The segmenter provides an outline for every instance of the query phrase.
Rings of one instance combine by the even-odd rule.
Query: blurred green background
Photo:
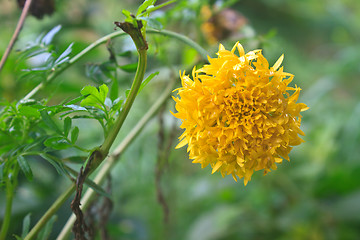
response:
[[[167,105],[148,125],[136,140],[121,157],[121,161],[111,173],[111,191],[113,207],[107,227],[111,239],[187,239],[191,240],[236,239],[360,239],[360,59],[360,0],[339,0],[301,1],[279,0],[209,1],[193,0],[189,1],[179,1],[152,15],[166,29],[181,33],[196,41],[214,55],[220,42],[229,48],[237,41],[243,44],[246,52],[261,47],[271,66],[281,54],[285,53],[284,70],[295,75],[294,83],[302,88],[299,101],[307,104],[311,108],[303,114],[302,129],[306,134],[303,144],[294,148],[290,156],[291,162],[285,162],[264,177],[262,172],[257,172],[245,188],[240,180],[237,184],[230,176],[222,178],[220,174],[211,175],[210,167],[203,169],[189,160],[185,148],[174,150],[180,132],[179,123],[168,111],[174,109],[174,103],[170,99]],[[124,20],[121,12],[124,8],[134,12],[142,1],[89,0],[55,1],[56,11],[40,20],[29,16],[12,53],[0,76],[0,94],[10,101],[19,99],[40,82],[41,78],[26,79],[20,78],[21,70],[32,62],[18,62],[17,49],[23,49],[40,35],[61,24],[62,28],[53,41],[54,49],[61,52],[74,41],[73,54],[77,53],[97,39],[114,31],[114,21]],[[161,72],[138,97],[118,141],[122,139],[160,94],[169,80],[178,77],[178,70],[188,69],[200,59],[193,50],[176,40],[148,34],[149,50],[148,74],[157,71]],[[34,179],[31,183],[21,176],[13,210],[11,233],[20,234],[22,219],[30,211],[33,225],[69,184],[68,180],[58,175],[51,165],[35,158],[30,163],[34,172]],[[86,71],[91,64],[101,64],[110,57],[104,44],[92,52],[57,78],[53,84],[34,97],[51,97],[49,104],[58,103],[65,99],[78,97],[83,85],[99,85],[104,78],[87,76]],[[0,53],[4,52],[16,25],[20,12],[15,1],[5,0],[0,2]],[[79,120],[80,136],[80,145],[93,148],[102,142],[101,128],[96,122]],[[55,239],[71,212],[68,203],[60,210],[50,239]],[[113,40],[113,47],[118,53],[134,49],[130,40],[125,38]],[[160,185],[155,184],[156,163],[165,151],[167,157]],[[134,73],[120,72],[119,85],[122,92],[129,88]],[[169,219],[165,224],[163,206],[156,201],[159,186],[165,197],[169,210]],[[136,63],[136,54],[132,51],[131,56],[119,58],[124,63]],[[4,190],[0,192],[0,217],[4,210]],[[59,154],[67,156],[73,154],[68,151]]]

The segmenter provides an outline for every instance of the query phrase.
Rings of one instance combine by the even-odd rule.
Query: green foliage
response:
[[[154,7],[154,5],[156,1],[157,0],[145,0],[139,7],[137,11],[136,16],[140,16],[146,12],[153,7]],[[149,14],[148,12],[147,14]]]
[[[29,217],[31,217],[31,213],[30,213],[26,215],[23,220],[22,226],[22,230],[21,239],[25,238],[25,237],[28,233],[30,229],[30,222],[31,218]]]
[[[146,27],[150,27],[155,29],[160,30],[163,28],[162,24],[157,20],[154,18],[150,18],[150,13],[154,11],[162,8],[169,4],[173,3],[175,1],[169,1],[159,5],[155,7],[156,0],[145,0],[139,7],[136,13],[136,15],[130,14],[132,13],[127,10],[122,10],[123,15],[126,16],[125,21],[126,22],[132,23],[137,29],[138,25],[138,20],[141,20],[143,28],[141,30],[144,36],[145,36],[145,31]]]
[[[81,94],[85,97],[80,104],[81,107],[86,107],[86,111],[91,115],[89,116],[75,116],[81,118],[85,118],[89,117],[98,120],[104,130],[104,134],[106,135],[110,129],[122,105],[122,100],[119,98],[114,99],[113,101],[107,97],[109,90],[107,86],[104,84],[97,88],[93,86],[86,86],[81,90]],[[74,132],[71,136],[75,138],[78,133]],[[112,98],[115,98],[114,93]]]
[[[33,179],[33,175],[32,171],[28,162],[22,155],[18,155],[17,157],[17,161],[21,169],[27,178],[28,180],[32,180]]]
[[[108,87],[104,84],[103,84],[98,89],[92,86],[88,86],[84,87],[81,91],[81,94],[87,97],[81,101],[80,105],[84,107],[85,106],[92,106],[96,108],[98,108],[104,111],[105,112],[106,111],[105,100],[108,93]]]
[[[55,45],[51,44],[53,40],[56,35],[61,30],[61,26],[59,25],[52,29],[45,35],[42,37],[41,35],[32,43],[23,50],[20,51],[19,62],[27,61],[30,62],[36,62],[36,64],[30,64],[30,67],[26,69],[21,69],[22,73],[21,78],[31,79],[41,75],[41,80],[45,80],[47,76],[53,72],[55,68],[61,67],[62,65],[67,63],[70,59],[69,55],[72,53],[73,43],[69,44],[65,50],[60,53],[56,51],[54,46]]]
[[[156,76],[160,73],[159,72],[158,70],[157,72],[153,73],[150,74],[142,83],[139,89],[139,94],[145,86]]]

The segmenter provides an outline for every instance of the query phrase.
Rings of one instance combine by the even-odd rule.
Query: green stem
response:
[[[101,185],[105,178],[114,167],[118,160],[120,156],[124,151],[132,142],[138,135],[144,127],[166,101],[169,97],[174,85],[175,81],[171,81],[163,93],[158,99],[140,120],[137,124],[126,137],[115,149],[108,159],[104,163],[94,179],[94,182],[99,185]],[[64,227],[58,236],[56,240],[62,240],[67,239],[73,225],[76,219],[74,214],[68,219],[68,220]],[[92,189],[88,189],[85,194],[81,202],[82,210],[86,210],[90,204],[96,194]]]
[[[28,240],[35,239],[35,238],[38,233],[46,224],[50,219],[64,203],[71,195],[74,192],[75,188],[75,184],[72,184],[53,204],[41,218],[24,239],[24,240]]]
[[[121,31],[118,31],[107,35],[99,39],[87,47],[79,53],[69,60],[69,62],[55,71],[47,77],[46,81],[43,82],[38,85],[23,98],[23,100],[27,100],[33,97],[38,91],[42,89],[64,71],[75,63],[81,58],[88,53],[100,45],[107,42],[110,39],[116,38],[116,37],[128,35],[126,33]],[[150,34],[158,34],[166,36],[172,37],[183,42],[196,50],[201,56],[205,60],[207,60],[207,56],[209,55],[205,49],[204,49],[198,44],[189,38],[185,36],[171,31],[162,30],[149,29],[145,31]]]
[[[157,34],[171,37],[181,41],[186,44],[195,49],[201,56],[204,60],[207,60],[209,55],[207,51],[198,44],[189,38],[181,34],[174,32],[166,30],[160,30],[150,29],[145,32],[152,34]]]
[[[20,18],[18,22],[14,33],[3,55],[0,61],[0,73],[6,61],[18,37],[23,26],[27,15],[31,5],[32,1],[33,0],[26,0]]]
[[[137,95],[143,79],[144,77],[145,72],[147,63],[147,50],[145,49],[140,49],[138,50],[139,54],[139,61],[138,66],[135,77],[129,95],[121,112],[118,118],[115,122],[113,127],[109,133],[103,144],[100,148],[100,150],[103,154],[105,156],[107,155],[110,149],[110,148],[117,136],[119,131],[123,124]]]
[[[7,235],[8,229],[10,225],[11,215],[12,206],[14,193],[14,187],[12,183],[11,184],[11,179],[7,178],[6,183],[6,204],[3,222],[2,225],[0,235],[0,240],[5,240]]]
[[[38,85],[22,99],[25,100],[29,99],[34,95],[40,90],[45,87],[48,83],[52,82],[55,78],[65,70],[75,63],[81,58],[95,48],[100,45],[107,42],[108,40],[119,36],[123,36],[127,35],[126,33],[118,31],[107,35],[101,38],[94,42],[84,49],[79,53],[77,55],[70,59],[68,63],[56,70],[49,75],[46,80]]]

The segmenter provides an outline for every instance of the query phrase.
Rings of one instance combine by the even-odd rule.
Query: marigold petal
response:
[[[284,57],[284,54],[282,54],[273,66],[272,69],[274,71],[276,71],[280,66],[283,61]]]
[[[213,168],[212,173],[212,174],[216,172],[218,169],[219,171],[219,169],[223,164],[223,162],[219,161],[217,161]]]
[[[232,175],[233,179],[237,182],[238,181],[236,176],[233,172]]]
[[[185,138],[174,148],[177,149],[178,149],[186,145],[187,143],[188,145],[188,141],[187,138]]]

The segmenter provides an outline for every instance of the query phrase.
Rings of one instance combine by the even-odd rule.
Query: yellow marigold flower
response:
[[[300,91],[300,87],[288,87],[289,83],[293,80],[294,75],[284,72],[280,66],[283,60],[283,54],[271,68],[259,49],[245,53],[240,43],[236,43],[231,51],[227,50],[220,44],[217,58],[209,58],[210,63],[197,70],[193,69],[192,79],[184,73],[180,73],[182,87],[176,89],[180,98],[174,98],[177,112],[172,115],[182,120],[181,128],[185,129],[176,148],[180,148],[188,144],[189,157],[196,163],[200,163],[203,168],[210,164],[212,168],[212,173],[220,171],[223,176],[231,174],[237,182],[237,177],[244,178],[244,186],[249,182],[254,171],[264,169],[264,174],[277,167],[276,163],[281,163],[283,159],[289,160],[289,154],[293,146],[298,145],[304,141],[297,134],[304,135],[304,131],[300,130],[301,118],[300,112],[309,109],[304,103],[297,103]],[[239,56],[234,53],[237,48]]]

